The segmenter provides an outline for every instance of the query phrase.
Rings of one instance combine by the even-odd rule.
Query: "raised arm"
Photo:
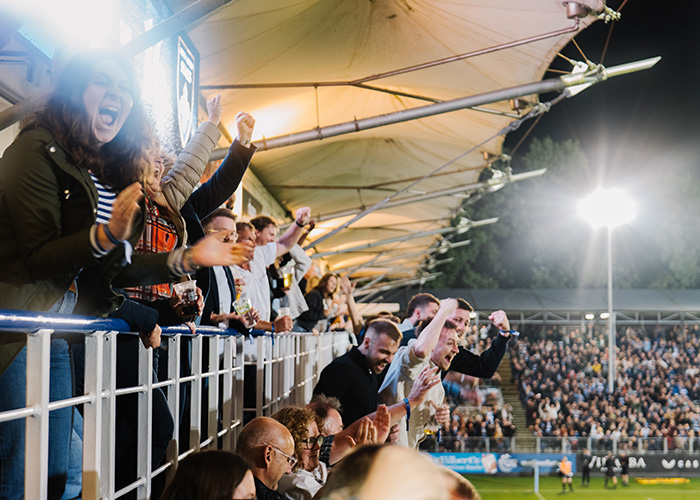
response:
[[[174,210],[179,211],[193,193],[203,174],[212,152],[221,135],[217,127],[222,113],[221,96],[217,95],[207,102],[208,119],[202,123],[184,148],[176,158],[172,167],[164,176],[161,182],[162,191],[169,207]]]
[[[201,219],[225,202],[238,187],[256,149],[250,142],[249,138],[253,131],[254,119],[246,113],[239,113],[236,118],[239,131],[238,137],[230,146],[227,155],[209,180],[191,194],[190,200],[195,211]],[[245,146],[241,141],[247,141],[249,146]]]
[[[363,325],[362,317],[357,309],[353,294],[355,287],[355,283],[351,283],[347,276],[342,276],[340,280],[340,286],[343,293],[346,297],[348,311],[353,327],[353,331],[358,334]]]
[[[277,255],[278,257],[287,253],[297,242],[303,230],[310,218],[311,211],[309,207],[304,207],[297,210],[295,221],[277,241]]]
[[[298,244],[292,246],[289,252],[291,256],[295,263],[294,268],[294,282],[297,283],[301,280],[313,263],[311,259]]]
[[[441,331],[447,318],[457,309],[458,303],[456,299],[452,298],[442,300],[438,311],[431,322],[420,333],[412,348],[415,356],[421,359],[428,357],[437,344]]]

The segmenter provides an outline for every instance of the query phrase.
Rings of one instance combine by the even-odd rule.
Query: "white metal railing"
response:
[[[302,405],[309,401],[320,370],[335,357],[345,352],[350,345],[348,333],[342,332],[325,333],[320,335],[292,333],[254,336],[247,340],[233,330],[203,327],[193,336],[186,327],[163,328],[163,345],[168,349],[167,379],[153,383],[153,350],[144,349],[139,342],[137,386],[116,389],[117,335],[136,335],[127,331],[124,321],[72,316],[39,316],[24,312],[0,310],[0,332],[27,332],[27,350],[26,407],[0,413],[0,423],[20,419],[26,421],[25,499],[47,498],[49,425],[49,413],[58,409],[83,405],[83,499],[115,499],[135,490],[138,499],[150,499],[152,478],[162,474],[173,475],[177,462],[194,451],[206,447],[233,450],[243,419],[243,394],[255,389],[256,407],[247,409],[256,416],[269,415],[285,405]],[[63,400],[49,402],[50,355],[51,337],[68,333],[84,335],[85,351],[84,394]],[[115,492],[115,413],[117,398],[128,394],[137,394],[138,412],[136,481]],[[153,391],[160,387],[165,393],[175,427],[163,466],[151,471],[151,450],[153,403]],[[180,388],[186,384],[191,388],[189,428],[190,448],[182,450],[179,443]],[[191,375],[180,376],[180,352],[185,339],[191,344]],[[244,384],[244,350],[255,354],[247,357],[245,363],[255,368],[255,383]],[[202,410],[207,414],[206,435],[202,435]],[[203,359],[205,342],[209,343],[208,359]],[[223,354],[219,353],[219,340],[223,340]]]
[[[596,436],[568,437],[564,438],[558,437],[546,437],[536,436],[536,451],[543,452],[553,452],[570,453],[588,449],[595,453],[605,453],[610,450],[614,455],[621,452],[635,453],[639,454],[654,453],[666,454],[670,452],[678,452],[694,454],[700,453],[700,437],[676,436],[670,438],[666,437],[626,437]]]

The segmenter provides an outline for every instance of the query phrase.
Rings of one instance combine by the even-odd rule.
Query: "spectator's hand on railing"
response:
[[[221,96],[222,95],[218,94],[212,98],[206,104],[208,115],[208,121],[214,125],[214,126],[218,126],[220,121],[223,109],[221,100]]]
[[[292,330],[294,323],[293,319],[288,316],[278,316],[274,322],[274,326],[275,332],[288,332]]]
[[[156,348],[160,346],[161,342],[161,333],[162,331],[160,325],[156,324],[154,329],[150,332],[140,332],[139,335],[143,345],[146,349],[151,348]]]
[[[435,410],[436,411],[435,415],[435,419],[438,424],[444,425],[448,425],[450,422],[450,415],[449,404],[437,405],[430,399],[430,403]]]

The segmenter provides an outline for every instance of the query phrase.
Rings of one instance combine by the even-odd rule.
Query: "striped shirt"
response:
[[[101,182],[94,174],[89,173],[98,192],[97,223],[100,224],[106,224],[110,221],[114,204],[118,195],[112,190]]]

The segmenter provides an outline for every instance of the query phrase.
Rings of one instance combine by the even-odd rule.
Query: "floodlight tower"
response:
[[[616,334],[615,329],[615,316],[613,311],[612,270],[612,233],[614,228],[625,223],[632,221],[635,217],[636,205],[632,199],[622,189],[604,189],[600,188],[579,202],[578,212],[580,216],[589,222],[594,229],[605,226],[607,230],[607,251],[608,271],[607,282],[608,308],[608,337],[609,349],[608,372],[608,391],[610,395],[614,392],[616,364],[615,353]]]

